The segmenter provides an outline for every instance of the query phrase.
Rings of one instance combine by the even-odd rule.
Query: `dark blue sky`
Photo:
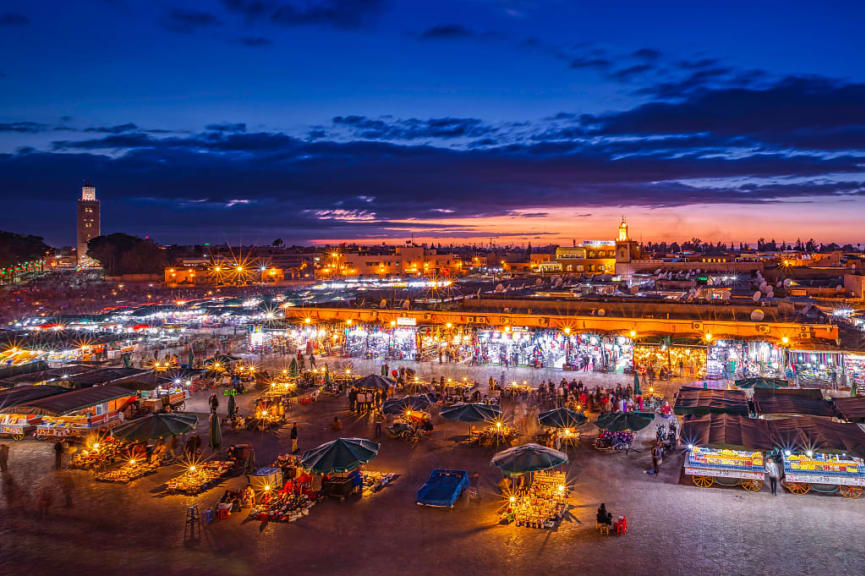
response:
[[[378,0],[231,0],[207,2],[104,0],[35,3],[7,1],[0,4],[0,176],[9,209],[0,218],[2,229],[41,234],[56,245],[72,243],[74,202],[81,180],[91,178],[103,203],[103,230],[148,234],[161,241],[301,242],[359,237],[372,241],[409,237],[467,241],[552,241],[611,236],[622,212],[646,238],[749,240],[765,237],[861,241],[854,215],[864,213],[865,91],[861,54],[865,53],[865,6],[852,2],[601,2],[509,0],[420,1]]]

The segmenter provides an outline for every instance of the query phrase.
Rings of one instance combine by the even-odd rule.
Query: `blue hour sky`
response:
[[[9,209],[0,218],[0,228],[43,235],[56,245],[73,243],[75,198],[83,179],[92,180],[103,203],[103,230],[147,234],[164,242],[318,242],[358,238],[375,242],[413,238],[460,242],[551,242],[610,237],[623,213],[645,239],[698,238],[739,242],[765,238],[861,242],[856,216],[865,212],[865,78],[860,55],[865,53],[865,5],[851,2],[598,2],[522,0],[230,0],[207,2],[104,0],[21,2],[0,3],[0,175]]]

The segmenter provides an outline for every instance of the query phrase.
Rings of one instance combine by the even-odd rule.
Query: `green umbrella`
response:
[[[530,443],[501,451],[492,457],[491,464],[499,468],[505,475],[517,475],[550,469],[568,462],[568,456],[564,453],[538,444]]]
[[[378,453],[381,444],[365,439],[359,438],[341,438],[325,443],[304,453],[301,460],[304,469],[320,474],[341,473],[348,472],[373,459]]]
[[[462,422],[477,422],[493,420],[501,416],[502,412],[500,406],[478,403],[458,403],[451,406],[444,408],[440,411],[441,416],[447,419]]]
[[[233,418],[236,413],[236,403],[234,394],[230,394],[228,399],[227,410],[227,415],[229,419]]]
[[[185,433],[196,428],[198,421],[198,417],[192,413],[160,413],[152,414],[126,422],[114,428],[111,434],[116,439],[126,441],[145,441],[151,439],[160,439]]]
[[[426,411],[432,403],[428,396],[424,395],[411,395],[405,397],[390,399],[385,402],[382,406],[382,413],[390,415],[397,415],[402,414],[409,410],[414,411]]]
[[[635,370],[634,375],[634,395],[640,395],[642,394],[641,390],[640,385],[639,373]]]
[[[539,423],[544,426],[555,428],[573,428],[583,424],[588,420],[584,414],[565,408],[562,407],[538,414]]]
[[[211,448],[215,450],[221,448],[222,436],[219,418],[215,412],[210,415],[210,429],[209,444]]]
[[[619,412],[603,414],[599,416],[595,424],[599,428],[611,431],[619,431],[628,430],[637,431],[643,429],[653,422],[654,418],[654,413],[635,412]]]
[[[299,373],[298,364],[295,358],[292,358],[288,369],[288,373],[290,377],[298,377]]]

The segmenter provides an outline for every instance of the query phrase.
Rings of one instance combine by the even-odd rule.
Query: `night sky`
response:
[[[637,239],[736,241],[813,239],[854,243],[864,241],[860,219],[865,212],[865,33],[865,4],[858,2],[680,2],[543,0],[230,0],[208,2],[101,0],[0,2],[0,181],[4,201],[0,229],[38,234],[56,246],[73,244],[75,204],[83,180],[91,180],[103,205],[103,232],[129,232],[165,242],[301,243],[357,239],[374,242],[414,239],[469,243],[546,243],[612,238],[623,214]]]

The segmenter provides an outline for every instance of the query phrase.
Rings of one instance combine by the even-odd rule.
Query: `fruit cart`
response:
[[[41,416],[30,414],[6,414],[0,416],[0,435],[11,437],[14,441],[22,440],[28,433],[32,432],[41,421]]]
[[[690,476],[694,485],[705,488],[717,484],[723,486],[734,486],[738,485],[750,492],[757,492],[762,489],[765,475],[764,460],[763,453],[758,451],[745,451],[726,449],[716,449],[699,446],[693,446],[688,449],[685,462],[684,472],[686,476]]]
[[[865,463],[863,459],[847,455],[810,452],[803,454],[794,454],[785,452],[783,456],[784,474],[782,485],[792,494],[803,495],[812,491],[823,493],[838,493],[847,498],[860,498],[865,490]]]

